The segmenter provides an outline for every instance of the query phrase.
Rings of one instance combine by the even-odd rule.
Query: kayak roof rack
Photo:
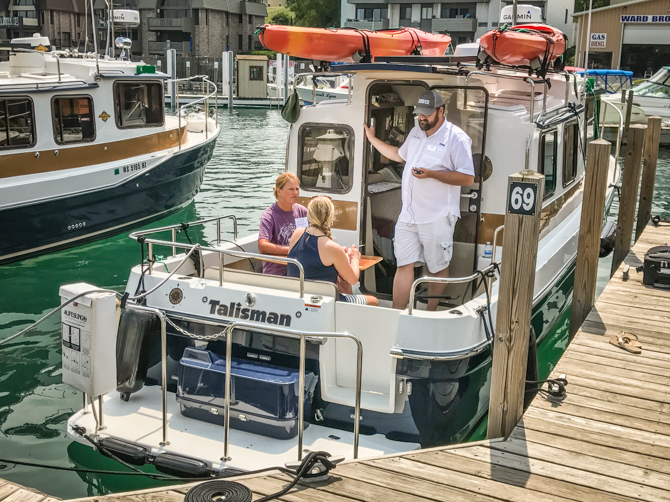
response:
[[[417,55],[413,56],[378,56],[374,58],[374,62],[379,63],[397,63],[425,65],[442,64],[448,64],[453,61],[453,56],[422,56]]]
[[[432,66],[428,66],[403,64],[396,64],[383,62],[374,62],[372,63],[354,63],[338,65],[331,70],[337,73],[354,73],[360,71],[372,70],[375,71],[379,70],[390,71],[419,72],[426,73],[436,73],[436,68]],[[422,63],[426,65],[430,63]]]

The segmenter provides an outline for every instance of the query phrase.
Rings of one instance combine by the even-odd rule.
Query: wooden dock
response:
[[[33,489],[24,487],[14,483],[0,479],[0,502],[57,502],[62,499],[55,498]]]
[[[331,472],[331,480],[317,487],[299,486],[277,500],[290,502],[412,501],[515,501],[519,502],[560,501],[670,501],[670,302],[670,292],[643,286],[641,273],[635,271],[650,247],[670,242],[670,223],[658,227],[648,226],[604,291],[551,376],[566,374],[568,379],[567,396],[562,402],[551,402],[539,394],[507,440],[494,440],[343,463]],[[102,502],[181,502],[192,484],[84,499]],[[284,474],[232,477],[251,489],[255,499],[281,490],[290,479]],[[621,330],[637,334],[642,345],[642,354],[634,355],[610,344],[609,338]],[[623,264],[630,264],[630,279],[622,281]]]

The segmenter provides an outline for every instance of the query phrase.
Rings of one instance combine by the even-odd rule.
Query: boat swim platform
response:
[[[518,502],[607,501],[670,501],[670,312],[670,291],[643,286],[641,273],[635,272],[648,248],[670,242],[670,224],[663,223],[658,227],[648,226],[607,286],[553,372],[551,376],[568,375],[567,395],[563,401],[553,402],[538,394],[507,440],[497,439],[344,462],[331,471],[329,480],[317,486],[298,485],[278,500],[289,502],[405,501],[410,502],[447,501],[514,501]],[[77,501],[118,502],[182,502],[186,494],[196,483],[88,498]],[[246,485],[254,494],[254,499],[277,492],[287,485],[290,478],[277,472],[226,478]],[[642,354],[632,354],[609,343],[610,337],[621,330],[637,334],[642,345]],[[623,281],[623,267],[630,265],[630,279]]]

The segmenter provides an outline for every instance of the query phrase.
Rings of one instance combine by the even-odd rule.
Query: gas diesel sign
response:
[[[670,15],[621,15],[621,23],[670,23]]]
[[[590,39],[590,43],[589,48],[595,48],[602,49],[606,48],[606,43],[607,33],[592,33]]]

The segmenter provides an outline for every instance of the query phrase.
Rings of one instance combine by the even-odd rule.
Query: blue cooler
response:
[[[230,427],[277,439],[288,439],[296,437],[298,432],[298,416],[299,370],[261,362],[244,360],[233,357],[231,361],[231,404]],[[184,416],[220,425],[224,423],[225,377],[225,360],[210,351],[193,348],[186,348],[179,364],[177,399]],[[305,375],[304,418],[311,416],[311,401],[318,379],[314,373],[308,371]],[[309,424],[305,420],[305,428]]]

